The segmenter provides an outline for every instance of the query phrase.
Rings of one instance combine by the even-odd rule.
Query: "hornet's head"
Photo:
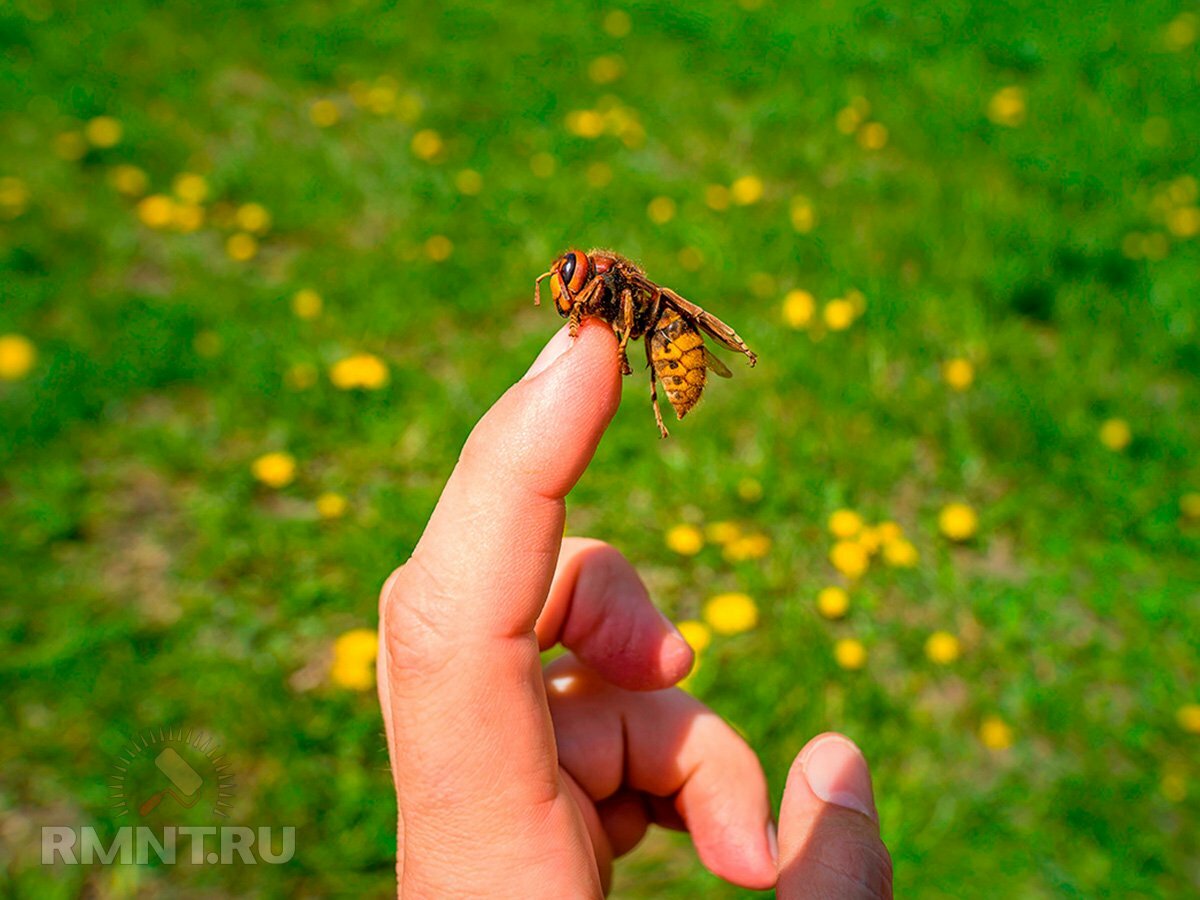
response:
[[[588,256],[580,250],[572,249],[556,260],[549,271],[538,277],[535,283],[535,298],[537,298],[541,280],[550,277],[551,293],[560,315],[564,317],[568,316],[574,303],[574,299],[587,283],[591,272],[591,266]]]

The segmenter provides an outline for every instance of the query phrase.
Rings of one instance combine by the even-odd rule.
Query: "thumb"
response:
[[[892,899],[892,863],[880,835],[870,776],[865,758],[854,743],[840,734],[826,733],[815,738],[801,751],[789,772],[779,822],[780,865],[777,895],[782,900],[814,900],[831,897],[871,900]]]

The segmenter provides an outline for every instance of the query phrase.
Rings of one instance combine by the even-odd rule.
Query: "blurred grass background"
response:
[[[471,426],[561,324],[551,309],[531,307],[532,281],[565,246],[610,246],[737,327],[762,361],[711,387],[701,407],[659,443],[640,367],[596,460],[569,502],[569,531],[612,541],[641,568],[657,602],[707,645],[689,686],[752,739],[777,793],[796,749],[824,728],[849,732],[870,758],[900,894],[917,897],[1186,896],[1200,891],[1200,553],[1197,144],[1200,18],[1193,3],[647,3],[550,5],[226,2],[85,4],[23,0],[0,7],[0,498],[0,673],[0,830],[6,894],[19,896],[386,895],[393,889],[394,810],[378,711],[357,629],[373,629],[378,586],[411,549]],[[207,728],[226,749],[238,779],[234,821],[299,826],[295,859],[286,866],[42,869],[36,854],[42,824],[113,824],[105,778],[130,735],[158,726]],[[742,896],[702,871],[681,836],[654,834],[618,872],[618,897]]]

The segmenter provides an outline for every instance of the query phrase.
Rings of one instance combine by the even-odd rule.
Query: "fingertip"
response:
[[[877,822],[878,816],[874,802],[873,787],[868,765],[862,752],[850,738],[835,732],[826,732],[812,739],[803,749],[794,762],[788,779],[789,785],[795,777],[803,778],[812,792],[822,801],[856,811]]]
[[[659,671],[662,680],[661,687],[673,686],[686,677],[691,672],[695,658],[693,649],[682,636],[673,627],[663,638],[659,652]]]

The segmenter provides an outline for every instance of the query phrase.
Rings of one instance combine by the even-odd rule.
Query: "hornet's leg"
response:
[[[568,317],[568,328],[570,337],[573,339],[577,336],[584,312],[582,304],[576,303],[572,307]]]
[[[650,376],[651,400],[654,414],[661,438],[667,438],[669,433],[664,423],[657,397],[656,376],[653,364],[650,335],[648,333],[644,340],[648,367]]]
[[[624,376],[632,373],[626,350],[629,339],[634,326],[633,305],[632,294],[629,289],[625,289],[622,294],[623,328],[620,337],[618,352],[621,365],[621,371]]]

